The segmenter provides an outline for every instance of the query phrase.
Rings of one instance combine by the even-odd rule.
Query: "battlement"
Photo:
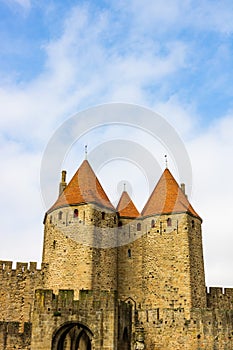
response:
[[[201,333],[212,334],[216,329],[220,334],[225,332],[231,336],[233,333],[233,314],[232,310],[223,311],[215,309],[216,310],[204,309],[195,309],[190,312],[190,317],[186,318],[184,314],[184,310],[180,309],[156,309],[154,310],[149,310],[139,311],[138,316],[138,325],[145,328],[149,327],[153,327],[158,330],[165,330],[163,331],[178,329],[182,330],[182,332],[186,333],[191,331],[197,334]]]
[[[17,262],[15,268],[13,268],[13,262],[1,260],[0,263],[0,319],[9,322],[20,320],[21,328],[23,323],[24,322],[28,322],[31,318],[32,307],[34,298],[34,291],[38,288],[43,286],[45,275],[46,264],[42,264],[41,269],[38,269],[36,262],[24,263],[26,262]]]
[[[5,332],[12,335],[17,335],[15,336],[22,334],[26,335],[30,335],[31,333],[31,323],[27,322],[24,323],[23,328],[23,332],[21,331],[22,329],[20,322],[10,322],[0,321],[0,333],[5,333]]]
[[[63,310],[68,310],[74,312],[80,309],[86,308],[87,306],[92,309],[105,309],[113,308],[115,303],[117,299],[117,291],[104,291],[82,290],[79,293],[79,299],[77,300],[74,299],[74,290],[59,290],[58,294],[54,294],[53,290],[45,289],[37,289],[35,293],[35,308],[40,309],[44,309],[48,311],[56,311],[60,312]]]
[[[137,327],[141,328],[142,337],[144,330],[151,349],[157,344],[157,349],[188,349],[232,349],[233,341],[233,310],[205,309],[199,309],[199,308],[191,310],[189,317],[185,317],[184,310],[169,308],[171,309],[138,310],[138,318]],[[156,333],[156,341],[152,338]],[[185,346],[189,343],[189,347]]]
[[[225,309],[232,310],[233,308],[233,288],[212,287],[211,287],[209,288],[209,292],[207,292],[207,307],[210,308]]]
[[[30,348],[30,343],[32,326],[30,322],[25,322],[22,329],[20,322],[7,322],[1,321],[0,324],[0,348],[8,350],[9,349],[22,349],[29,350]]]
[[[72,290],[59,290],[59,292],[57,295],[53,293],[53,290],[45,289],[37,289],[35,293],[35,307],[40,308],[38,309],[48,308],[48,312],[49,311],[51,311],[49,309],[57,309],[73,307],[74,303],[78,303],[77,302],[74,298],[74,291]]]
[[[41,269],[37,269],[37,262],[28,262],[30,263],[24,262],[17,262],[16,265],[16,269],[13,269],[13,261],[7,261],[1,260],[0,263],[0,272],[9,272],[7,273],[14,272],[18,273],[31,272],[40,271],[44,269],[46,266],[46,264],[42,263],[41,265]]]

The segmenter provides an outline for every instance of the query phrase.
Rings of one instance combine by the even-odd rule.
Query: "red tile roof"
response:
[[[49,210],[48,212],[63,206],[79,204],[84,203],[95,203],[108,208],[115,210],[95,174],[88,161],[85,159],[67,186],[61,194],[53,206]]]
[[[135,218],[140,216],[140,214],[134,204],[130,197],[126,191],[123,191],[116,209],[120,216],[122,217],[126,217]]]
[[[191,205],[183,192],[169,170],[165,169],[155,188],[147,202],[142,212],[142,216],[154,215],[159,214],[182,213],[187,212],[196,217],[200,218]]]

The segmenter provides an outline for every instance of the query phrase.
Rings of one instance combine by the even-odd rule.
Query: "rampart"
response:
[[[24,323],[22,332],[21,330],[21,326],[19,322],[0,322],[0,348],[3,350],[8,350],[19,349],[30,350],[31,336],[31,323]]]
[[[211,288],[210,286],[209,291],[209,293],[207,290],[207,307],[210,308],[225,310],[233,310],[233,288],[212,287]]]
[[[43,287],[45,271],[46,271],[46,265],[42,263],[41,269],[37,269],[37,263],[33,262],[28,263],[18,262],[16,264],[16,269],[12,269],[13,261],[0,261],[0,320],[7,322],[20,322],[20,331],[23,331],[23,323],[31,321],[31,316],[33,307],[35,290]]]
[[[167,349],[181,350],[179,349],[191,350],[195,349],[202,350],[228,350],[233,349],[233,310],[205,309],[193,309],[190,314],[190,318],[186,319],[184,309],[180,308],[176,309],[170,309],[138,310],[138,325],[144,330],[146,349],[164,350]]]

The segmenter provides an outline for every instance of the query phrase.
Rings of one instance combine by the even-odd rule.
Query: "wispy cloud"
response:
[[[200,30],[204,29],[204,30],[223,33],[231,33],[233,30],[232,17],[233,5],[231,0],[226,0],[222,2],[209,0],[204,2],[200,0],[196,1],[192,0],[169,0],[165,2],[161,0],[154,2],[147,3],[146,5],[139,0],[132,0],[127,2],[123,1],[118,1],[117,7],[134,14],[132,19],[138,27],[140,23],[140,30],[144,32],[152,28],[160,32],[168,31],[172,28],[170,35],[173,35],[182,29],[186,28],[186,29],[190,28]]]
[[[20,6],[21,7],[25,10],[30,10],[31,6],[31,1],[29,0],[5,0],[6,3],[11,6],[16,5]]]

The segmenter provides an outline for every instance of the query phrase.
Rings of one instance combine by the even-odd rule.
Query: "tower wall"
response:
[[[133,223],[125,227],[129,234],[133,236],[132,242],[118,248],[118,288],[119,294],[122,299],[131,298],[143,308],[178,308],[182,307],[188,312],[193,307],[200,307],[204,308],[206,304],[204,271],[202,251],[201,232],[200,220],[196,219],[192,229],[193,218],[186,214],[174,214],[149,217],[140,220],[141,224],[141,233],[137,229],[137,219],[135,224]],[[127,232],[121,232],[122,236],[127,235]],[[130,249],[130,257],[127,255]]]
[[[118,228],[118,288],[119,298],[123,300],[127,300],[132,303],[134,308],[142,302],[142,295],[143,279],[142,277],[143,271],[142,267],[143,263],[143,250],[144,238],[141,230],[137,232],[137,226],[138,224],[142,225],[142,220],[138,219],[124,218],[119,218],[123,225]]]
[[[117,262],[117,255],[115,239],[116,232],[115,228],[116,224],[116,216],[115,212],[99,206],[91,204],[85,205],[65,207],[57,209],[47,215],[45,222],[45,228],[43,258],[43,262],[48,263],[48,272],[46,276],[46,288],[53,288],[56,293],[60,289],[74,289],[76,299],[81,289],[97,289],[108,290],[117,289]],[[74,216],[75,209],[78,211],[78,215]]]
[[[191,292],[192,302],[191,306],[194,308],[204,308],[207,306],[207,302],[205,288],[205,281],[204,260],[203,256],[202,235],[201,222],[200,220],[189,215],[187,215],[186,220],[186,226],[184,227],[185,231],[187,226],[188,235],[189,239],[190,270],[190,274]]]

